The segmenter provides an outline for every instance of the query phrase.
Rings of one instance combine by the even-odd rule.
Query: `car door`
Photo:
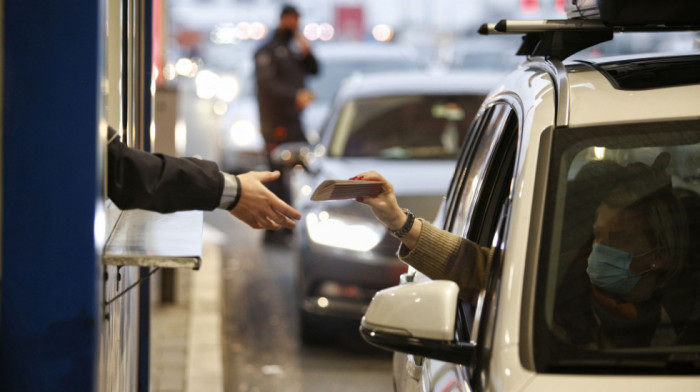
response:
[[[461,335],[468,337],[479,346],[475,362],[470,366],[459,365],[430,359],[398,354],[396,359],[405,361],[407,380],[397,380],[397,390],[452,391],[482,390],[486,383],[489,357],[496,311],[495,307],[500,281],[500,258],[505,241],[503,229],[507,216],[516,151],[519,122],[515,111],[507,102],[497,102],[486,108],[476,121],[469,138],[465,144],[440,215],[442,228],[475,242],[482,246],[495,248],[494,257],[487,268],[487,279],[474,302],[461,302],[459,312]],[[418,273],[415,280],[428,279]],[[411,378],[416,381],[412,387]]]

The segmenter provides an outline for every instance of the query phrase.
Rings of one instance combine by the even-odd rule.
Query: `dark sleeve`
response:
[[[309,54],[305,56],[302,60],[302,65],[306,73],[314,75],[318,74],[320,68],[317,60],[314,55],[310,52]]]
[[[259,93],[278,98],[285,98],[293,101],[297,93],[297,88],[289,84],[277,79],[277,69],[278,65],[274,56],[267,50],[260,50],[255,55],[255,75]]]
[[[108,197],[121,209],[143,209],[165,213],[183,210],[213,210],[219,205],[224,185],[223,176],[214,162],[192,158],[178,158],[160,154],[153,154],[130,148],[121,142],[115,131],[109,128],[109,136],[107,173]]]

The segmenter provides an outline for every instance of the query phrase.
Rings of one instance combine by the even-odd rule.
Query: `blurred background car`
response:
[[[294,233],[294,250],[298,265],[298,293],[301,337],[304,342],[314,342],[332,337],[331,323],[337,321],[358,322],[375,292],[399,282],[399,276],[408,268],[395,256],[399,243],[373,215],[368,207],[353,200],[310,202],[311,191],[325,179],[346,179],[369,170],[377,170],[394,184],[400,204],[412,210],[417,216],[434,217],[444,197],[459,150],[474,116],[487,92],[500,78],[500,74],[471,72],[435,73],[413,71],[354,75],[343,83],[331,108],[318,144],[288,143],[273,151],[273,158],[297,166],[292,172],[290,183],[293,204],[304,215]]]
[[[321,66],[320,74],[307,79],[308,88],[314,93],[315,99],[302,113],[303,126],[309,142],[313,144],[319,141],[319,130],[327,114],[332,100],[342,80],[354,73],[369,73],[394,70],[421,70],[427,65],[411,47],[383,43],[361,42],[339,42],[337,43],[318,43],[313,46],[313,51]],[[234,173],[241,173],[253,170],[267,170],[268,162],[264,147],[264,141],[260,132],[258,106],[256,97],[255,72],[251,51],[250,60],[238,63],[236,73],[240,86],[240,90],[235,101],[229,105],[222,119],[219,145],[221,149],[220,154],[223,170]]]
[[[418,70],[425,69],[429,63],[411,46],[376,42],[329,42],[316,44],[313,49],[321,67],[319,74],[307,79],[308,87],[315,95],[315,99],[302,113],[302,121],[308,141],[313,144],[319,141],[319,133],[335,95],[342,81],[353,74],[358,73],[366,74],[389,71]]]

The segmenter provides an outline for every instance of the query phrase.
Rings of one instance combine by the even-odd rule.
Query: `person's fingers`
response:
[[[296,222],[287,216],[282,213],[278,211],[274,211],[277,213],[275,222],[286,228],[292,229],[296,227]]]
[[[282,225],[277,222],[271,218],[270,217],[266,217],[266,220],[267,226],[264,228],[269,229],[274,229],[274,230],[282,228]]]
[[[261,172],[257,172],[256,175],[257,179],[262,183],[269,182],[277,179],[281,176],[279,171],[263,171]]]
[[[301,219],[302,216],[300,212],[277,197],[272,203],[272,208],[287,217],[297,220]]]

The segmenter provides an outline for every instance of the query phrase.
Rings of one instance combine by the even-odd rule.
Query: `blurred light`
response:
[[[309,213],[306,217],[306,226],[310,239],[314,242],[322,245],[363,252],[368,251],[375,247],[381,241],[385,231],[384,226],[376,222],[371,222],[364,220],[358,220],[357,224],[352,224],[343,220],[330,217],[328,213],[326,211],[323,220],[321,214]]]
[[[175,143],[176,155],[181,156],[185,155],[186,146],[187,142],[187,130],[185,121],[181,119],[176,122],[175,129]]]
[[[253,22],[250,26],[250,39],[256,40],[260,40],[264,38],[267,34],[268,33],[268,29],[266,25],[260,22]]]
[[[389,26],[385,24],[377,24],[372,30],[372,35],[374,39],[380,42],[386,42],[390,41],[393,37],[394,33],[393,29]]]
[[[155,121],[151,121],[149,127],[149,134],[151,145],[152,146],[154,146],[156,137],[156,130]]]
[[[353,299],[361,297],[362,291],[359,286],[353,285],[348,285],[342,284],[332,281],[324,281],[320,286],[318,292],[320,296],[324,297],[339,298],[337,297],[353,298]]]
[[[594,147],[594,149],[593,151],[595,159],[600,160],[604,159],[605,155],[605,151],[606,151],[605,147]]]
[[[217,101],[213,104],[212,109],[215,114],[220,116],[224,115],[227,111],[228,109],[228,105],[225,101]]]
[[[324,297],[320,297],[319,299],[318,297],[317,303],[319,307],[324,308],[328,307],[329,303],[329,301],[328,299]]]
[[[310,41],[314,41],[320,38],[321,34],[321,28],[319,24],[315,23],[310,23],[305,26],[303,30],[303,34],[306,39]]]
[[[311,194],[312,192],[312,187],[308,185],[304,185],[303,187],[302,185],[300,192],[301,190],[302,195],[307,196]]]
[[[527,14],[531,14],[535,13],[539,11],[540,5],[539,0],[520,0],[520,7],[521,11]]]
[[[156,82],[159,76],[159,72],[158,67],[154,64],[153,63],[152,70],[152,74],[151,78],[150,91],[152,95],[155,95],[156,91]]]
[[[565,6],[566,0],[555,0],[555,6],[556,10],[560,13],[565,13]]]
[[[225,101],[230,102],[237,98],[239,94],[240,90],[240,84],[237,78],[230,76],[224,76],[219,78],[218,85],[216,91],[216,97]]]
[[[323,41],[328,41],[332,39],[334,35],[335,31],[333,26],[327,23],[322,23],[320,26],[320,39]]]
[[[175,66],[175,70],[177,74],[182,76],[193,77],[197,74],[198,68],[197,64],[189,58],[181,58],[177,60]]]
[[[167,63],[163,68],[163,75],[164,79],[170,81],[174,80],[177,75],[176,69],[174,64],[170,63]]]
[[[258,133],[257,129],[255,125],[252,121],[248,120],[236,120],[231,126],[229,130],[229,139],[232,144],[244,147],[252,145],[255,141],[256,137]]]
[[[240,22],[236,25],[235,30],[235,37],[238,39],[242,40],[246,40],[250,38],[250,23],[246,22]]]
[[[101,252],[104,245],[106,241],[107,235],[107,223],[106,214],[104,208],[104,203],[100,202],[96,203],[95,210],[93,225],[93,234],[96,248]]]
[[[214,97],[217,91],[219,83],[220,78],[216,73],[207,70],[203,70],[197,74],[195,81],[196,89],[196,93],[199,98],[204,99],[209,99]]]
[[[210,39],[213,43],[218,44],[233,44],[237,42],[236,35],[236,29],[234,25],[230,23],[226,23],[215,26],[210,35]]]

